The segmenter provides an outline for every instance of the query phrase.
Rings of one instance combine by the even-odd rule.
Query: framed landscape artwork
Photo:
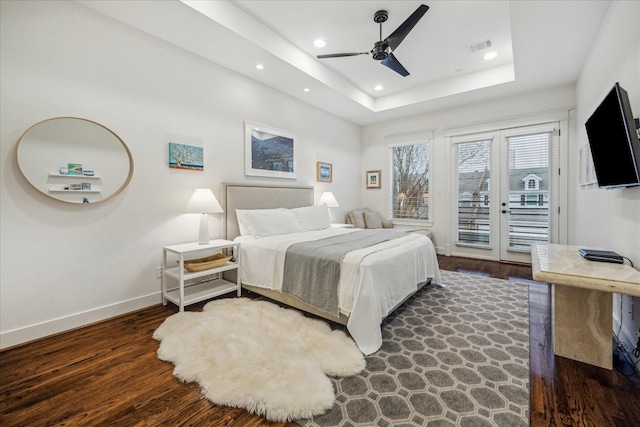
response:
[[[322,182],[332,182],[332,165],[328,163],[318,162],[317,163],[316,173],[317,177],[317,181]]]
[[[169,142],[169,167],[176,169],[185,169],[199,171],[203,171],[204,168],[203,163],[203,147],[199,147]]]
[[[381,188],[381,173],[380,169],[375,171],[367,171],[366,174],[366,188],[369,189],[377,189]]]
[[[250,122],[245,122],[245,175],[266,177],[296,179],[296,160],[295,162],[297,136],[289,132]]]

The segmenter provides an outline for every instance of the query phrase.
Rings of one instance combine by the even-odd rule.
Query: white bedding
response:
[[[417,290],[417,285],[431,278],[438,284],[440,280],[437,258],[432,242],[427,236],[409,232],[406,236],[369,247],[348,253],[342,261],[339,288],[339,311],[348,316],[347,328],[363,354],[371,354],[380,348],[382,341],[380,326],[382,320],[400,303]],[[330,228],[321,230],[310,231],[256,238],[252,236],[240,236],[234,239],[241,243],[240,247],[242,260],[240,271],[242,283],[249,285],[280,291],[281,287],[286,250],[292,244],[304,241],[315,240],[339,234],[354,232],[358,230],[339,228]]]

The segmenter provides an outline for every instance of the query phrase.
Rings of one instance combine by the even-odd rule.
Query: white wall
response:
[[[575,89],[572,85],[541,90],[523,95],[496,99],[489,102],[468,105],[464,107],[411,117],[364,127],[362,134],[363,146],[362,177],[366,170],[382,170],[384,190],[363,190],[362,195],[363,205],[387,213],[387,211],[389,167],[386,136],[432,130],[434,135],[431,163],[432,185],[430,199],[433,209],[433,224],[431,228],[438,253],[445,254],[446,246],[453,242],[450,235],[452,212],[451,214],[452,174],[450,167],[450,148],[445,139],[445,133],[451,129],[466,126],[479,130],[498,130],[503,126],[521,126],[535,124],[550,117],[567,115],[567,109],[575,104]],[[573,130],[570,125],[570,135]]]
[[[584,123],[617,81],[627,91],[635,118],[640,116],[640,2],[615,1],[611,5],[577,83],[577,137],[572,141],[571,150],[577,159],[577,150],[587,142]],[[577,173],[573,173],[571,182],[574,219],[570,225],[569,238],[572,244],[607,248],[631,259],[636,268],[640,267],[640,187],[610,190],[599,189],[595,187],[579,188],[577,180]],[[632,332],[640,330],[640,298],[614,296],[614,319],[619,323],[622,318],[622,337],[630,348],[634,348],[637,341]],[[634,320],[630,317],[633,309]]]
[[[316,200],[324,190],[332,190],[342,207],[331,212],[340,220],[346,211],[360,206],[360,127],[335,117],[72,2],[1,2],[0,23],[0,150],[2,170],[0,177],[0,347],[5,347],[160,302],[160,280],[155,277],[155,267],[161,265],[161,246],[197,240],[198,216],[181,213],[194,188],[209,187],[220,197],[221,182],[257,182],[244,175],[244,119],[299,134],[297,180],[262,179],[271,184],[315,185],[315,162],[333,163],[333,184],[319,183],[316,187]],[[71,205],[55,201],[33,190],[24,180],[14,162],[17,141],[27,128],[40,120],[59,116],[77,116],[97,121],[117,133],[129,146],[135,162],[135,173],[129,187],[115,199],[92,205]],[[169,170],[167,149],[170,141],[204,146],[204,172]],[[219,216],[211,215],[211,236],[222,237]]]

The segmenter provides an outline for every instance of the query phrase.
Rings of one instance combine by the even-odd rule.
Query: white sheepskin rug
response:
[[[355,343],[342,331],[332,330],[326,322],[308,318],[293,309],[286,309],[272,303],[242,297],[216,300],[206,304],[202,312],[182,312],[168,317],[152,336],[161,342],[157,354],[160,359],[175,363],[174,376],[185,382],[198,382],[206,398],[217,404],[242,408],[273,421],[289,421],[321,414],[333,406],[335,398],[333,386],[328,376],[344,376],[357,374],[365,368],[365,360]]]

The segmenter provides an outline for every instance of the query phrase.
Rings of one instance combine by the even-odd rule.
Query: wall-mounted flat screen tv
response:
[[[640,144],[627,92],[616,83],[613,88],[585,124],[597,180],[599,187],[608,188],[616,188],[636,186],[640,185]]]

